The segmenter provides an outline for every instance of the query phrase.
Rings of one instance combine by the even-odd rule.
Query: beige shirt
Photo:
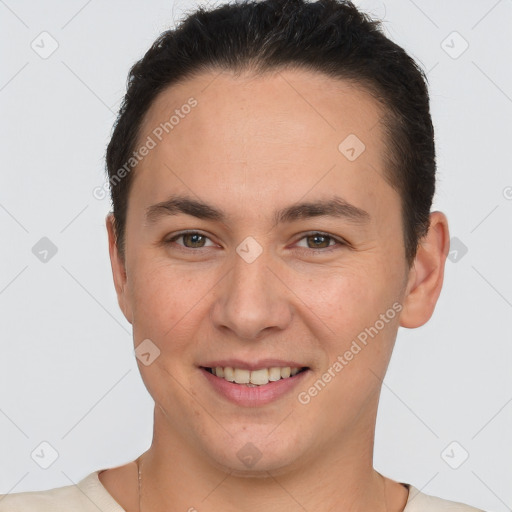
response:
[[[43,491],[32,491],[0,495],[0,512],[126,512],[108,492],[97,476],[103,470],[98,470],[88,475],[76,484]],[[479,509],[462,504],[423,494],[411,485],[403,484],[410,490],[406,506],[403,512],[485,512]]]

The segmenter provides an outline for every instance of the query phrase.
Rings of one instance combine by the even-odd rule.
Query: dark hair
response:
[[[117,243],[120,254],[124,259],[126,214],[132,174],[125,169],[133,154],[144,118],[158,94],[168,87],[205,72],[214,70],[251,71],[257,74],[293,67],[323,73],[328,77],[355,82],[379,101],[385,111],[381,123],[386,137],[385,178],[401,195],[405,256],[409,265],[413,263],[420,240],[428,231],[430,210],[435,189],[435,157],[434,132],[430,115],[426,75],[407,53],[384,35],[380,22],[359,11],[352,2],[339,0],[320,0],[313,2],[301,0],[241,0],[234,4],[226,3],[208,11],[201,7],[191,13],[174,28],[161,34],[144,56],[131,68],[127,82],[127,91],[120,109],[106,155]]]

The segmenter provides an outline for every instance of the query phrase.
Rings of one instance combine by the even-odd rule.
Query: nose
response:
[[[212,307],[211,318],[216,328],[223,330],[229,329],[238,339],[251,340],[257,340],[266,332],[285,330],[289,325],[293,316],[293,307],[290,301],[291,293],[284,283],[285,279],[279,271],[279,266],[272,263],[271,259],[265,250],[253,261],[249,263],[236,252],[233,257],[233,266],[224,279],[219,282],[216,288],[216,299]]]

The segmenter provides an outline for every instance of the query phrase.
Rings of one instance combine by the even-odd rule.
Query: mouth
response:
[[[199,367],[214,376],[228,382],[249,387],[256,387],[265,386],[270,383],[290,379],[308,370],[308,367],[295,367],[285,366],[281,367],[277,366],[250,370],[242,368],[236,368],[228,366],[218,366],[214,367]]]
[[[197,367],[203,377],[207,392],[213,392],[213,396],[243,407],[258,407],[279,401],[292,399],[293,393],[305,386],[313,369],[296,360],[280,358],[236,358],[232,357],[227,359],[219,359],[200,362]]]

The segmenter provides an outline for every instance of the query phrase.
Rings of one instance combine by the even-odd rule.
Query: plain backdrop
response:
[[[109,198],[95,199],[93,189],[104,184],[104,154],[129,69],[162,31],[170,27],[192,3],[163,1],[79,0],[37,2],[0,0],[2,63],[0,70],[1,143],[0,224],[1,229],[0,308],[2,331],[0,361],[0,494],[71,485],[95,470],[127,463],[150,446],[153,403],[142,382],[135,360],[130,327],[118,307],[111,275],[104,218],[110,207]],[[444,288],[431,322],[416,330],[401,329],[384,385],[378,417],[375,450],[375,467],[389,477],[412,484],[426,493],[468,503],[489,511],[504,512],[512,508],[512,270],[512,70],[512,0],[451,1],[389,0],[355,2],[363,9],[383,20],[387,35],[405,48],[428,74],[438,158],[438,183],[434,207],[449,215],[452,241]],[[45,470],[36,454],[52,454],[58,458]]]

